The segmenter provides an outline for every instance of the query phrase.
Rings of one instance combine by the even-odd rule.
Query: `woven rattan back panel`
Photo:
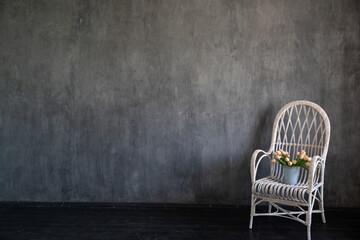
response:
[[[330,125],[328,117],[322,108],[312,102],[306,101],[296,101],[286,105],[280,110],[275,119],[273,131],[272,147],[274,152],[280,149],[287,150],[294,159],[296,157],[296,153],[302,150],[305,150],[308,156],[321,155],[325,160],[329,143],[330,129]],[[282,165],[277,164],[275,173],[277,178],[282,178]],[[306,172],[299,175],[305,178],[303,182],[307,179]],[[302,169],[301,171],[307,171]]]

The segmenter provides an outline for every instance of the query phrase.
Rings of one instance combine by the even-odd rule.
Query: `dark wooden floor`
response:
[[[208,240],[215,239],[259,239],[263,240],[288,239],[306,239],[306,227],[300,223],[277,217],[255,217],[253,230],[248,230],[249,212],[249,207],[218,207],[170,206],[161,205],[155,206],[120,206],[104,205],[100,206],[84,205],[71,205],[61,206],[57,205],[4,204],[0,206],[0,239],[143,239],[204,239]],[[312,236],[313,240],[320,239],[360,239],[360,209],[327,209],[327,224],[322,224],[319,214],[313,216]]]

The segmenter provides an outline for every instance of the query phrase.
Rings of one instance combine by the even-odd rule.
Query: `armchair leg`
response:
[[[320,195],[321,193],[321,200],[319,202],[321,212],[322,220],[323,223],[326,223],[325,213],[324,206],[323,191],[323,187],[325,186],[321,186]]]
[[[307,232],[307,240],[311,240],[311,230],[312,214],[312,206],[313,208],[312,202],[312,198],[311,194],[310,194],[308,202],[309,202],[308,205],[308,210],[306,214],[306,218]]]
[[[326,223],[325,213],[323,209],[322,208],[322,213],[321,214],[322,218],[322,222],[325,223]]]
[[[307,226],[307,240],[311,240],[311,226]]]
[[[311,213],[312,215],[311,210],[309,207],[308,212],[306,217],[307,231],[307,240],[311,240]]]
[[[253,216],[250,216],[249,230],[250,229],[251,231],[253,224]]]
[[[253,218],[255,213],[254,198],[252,194],[251,196],[251,207],[250,218],[249,229],[252,229],[253,223]]]
[[[269,202],[268,209],[268,213],[271,213],[272,207],[270,203]]]

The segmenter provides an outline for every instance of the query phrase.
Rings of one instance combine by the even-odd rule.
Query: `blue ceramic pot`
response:
[[[297,181],[299,174],[299,167],[290,167],[284,166],[284,182],[285,184],[294,185],[298,182]]]

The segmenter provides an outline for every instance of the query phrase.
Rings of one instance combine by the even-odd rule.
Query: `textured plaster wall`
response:
[[[316,102],[326,110],[332,123],[332,134],[325,178],[326,206],[360,206],[360,107],[360,1],[210,1],[206,0],[122,1],[34,1],[0,0],[0,201],[57,201],[140,202],[250,204],[250,184],[249,161],[253,150],[257,148],[268,149],[273,120],[280,107],[290,101],[304,99]]]

